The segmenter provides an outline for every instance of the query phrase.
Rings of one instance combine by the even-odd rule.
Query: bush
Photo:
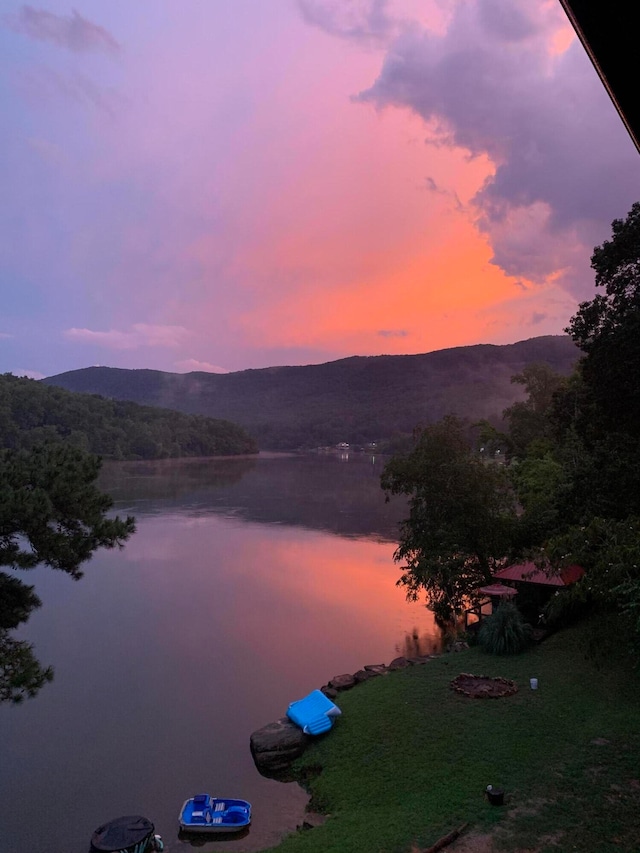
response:
[[[575,623],[593,611],[594,605],[587,587],[579,582],[571,587],[559,590],[551,597],[543,611],[544,624],[548,629],[553,630],[564,628]]]
[[[478,633],[478,642],[481,648],[488,653],[498,655],[518,654],[525,650],[533,641],[532,629],[530,625],[524,622],[523,618],[516,606],[510,602],[503,602],[492,615],[483,622]]]

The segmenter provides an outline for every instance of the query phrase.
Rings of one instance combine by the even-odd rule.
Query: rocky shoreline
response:
[[[303,754],[309,744],[314,738],[305,733],[285,716],[253,732],[250,738],[251,755],[259,772],[266,777],[284,779],[287,775],[293,762]],[[334,702],[339,694],[375,677],[384,677],[391,673],[411,666],[424,664],[441,655],[422,655],[411,657],[397,657],[388,664],[369,664],[352,674],[344,674],[335,676],[319,689]],[[454,643],[448,651],[459,651],[466,647],[466,643]]]

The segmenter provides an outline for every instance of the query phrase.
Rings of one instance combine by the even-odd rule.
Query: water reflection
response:
[[[178,834],[178,841],[185,846],[200,848],[211,845],[213,850],[213,844],[217,847],[220,843],[234,841],[240,841],[246,838],[250,833],[251,829],[248,827],[238,832],[232,833],[216,833],[215,838],[203,836],[202,834],[195,834],[180,830]],[[223,849],[229,849],[228,844],[223,844]]]
[[[307,797],[298,787],[259,776],[249,750],[250,732],[284,715],[288,704],[340,673],[354,672],[369,663],[387,663],[400,653],[429,650],[439,636],[430,613],[419,604],[408,604],[395,584],[398,569],[392,564],[394,519],[366,462],[293,459],[241,460],[239,468],[213,466],[214,482],[204,473],[211,465],[187,466],[188,474],[115,465],[108,473],[119,506],[133,507],[139,529],[121,552],[99,552],[88,565],[83,579],[77,583],[61,573],[39,568],[29,574],[44,605],[16,633],[17,638],[44,650],[57,675],[32,702],[0,708],[0,850],[12,853],[85,853],[93,830],[103,822],[125,814],[143,814],[152,820],[170,850],[186,849],[189,843],[178,837],[178,810],[183,800],[203,790],[248,799],[254,807],[250,834],[223,843],[226,850],[255,851],[274,845],[301,822]],[[32,803],[38,802],[38,821],[32,821]],[[221,849],[208,840],[204,849]]]
[[[140,504],[145,513],[154,511],[154,507],[162,510],[217,512],[263,523],[284,524],[311,529],[330,531],[342,536],[371,537],[391,542],[396,540],[398,522],[404,512],[404,498],[394,498],[388,503],[380,487],[380,477],[384,463],[383,458],[353,453],[342,459],[339,453],[318,455],[260,454],[259,458],[229,459],[164,460],[152,462],[105,464],[100,483],[116,500],[116,507],[122,512],[125,507],[136,513]]]

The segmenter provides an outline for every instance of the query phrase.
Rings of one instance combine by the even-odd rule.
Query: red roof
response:
[[[576,564],[564,567],[558,571],[551,568],[547,571],[538,567],[534,562],[530,561],[519,564],[516,564],[497,571],[494,575],[495,579],[507,580],[562,587],[570,585],[580,579],[584,574],[584,569]]]

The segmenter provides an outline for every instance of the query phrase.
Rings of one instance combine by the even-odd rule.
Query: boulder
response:
[[[363,670],[379,675],[386,674],[388,670],[387,666],[384,664],[377,664],[373,665],[365,665]]]
[[[335,700],[338,694],[338,691],[328,685],[324,685],[324,686],[320,688],[321,692],[328,698],[333,701]]]
[[[393,671],[405,668],[411,665],[410,661],[405,657],[398,657],[391,661],[388,667],[388,671]]]
[[[370,678],[377,677],[382,674],[378,672],[369,671],[365,669],[361,669],[354,673],[354,678],[357,684],[370,679]]]
[[[329,687],[339,691],[347,690],[356,685],[356,681],[353,675],[349,674],[337,675],[329,681]]]
[[[301,729],[287,718],[284,717],[254,732],[250,738],[250,748],[256,766],[261,774],[267,776],[280,774],[288,769],[291,763],[305,751],[309,738]]]

